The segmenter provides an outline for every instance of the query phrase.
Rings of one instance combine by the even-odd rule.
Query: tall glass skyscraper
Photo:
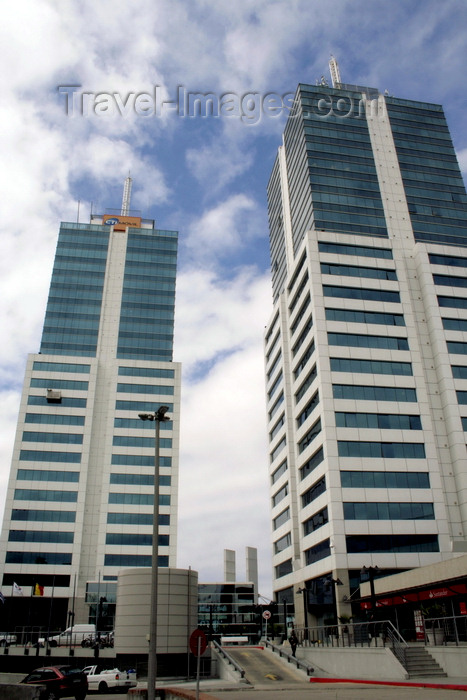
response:
[[[154,229],[154,222],[132,216],[92,216],[90,224],[61,223],[39,354],[28,357],[3,524],[1,578],[3,595],[10,596],[16,583],[26,597],[35,591],[54,598],[54,621],[62,627],[73,596],[76,621],[88,621],[89,609],[84,605],[87,583],[95,596],[88,595],[88,603],[100,595],[112,604],[118,572],[122,567],[151,566],[155,444],[154,423],[140,421],[138,412],[154,412],[161,404],[169,407],[170,422],[162,423],[160,468],[159,567],[176,566],[180,385],[181,364],[172,362],[177,248],[177,232]]]
[[[374,89],[338,83],[335,87],[299,85],[269,182],[268,193],[274,310],[264,335],[270,461],[274,586],[277,600],[295,604],[297,621],[304,623],[305,610],[314,622],[351,612],[350,603],[358,589],[362,567],[377,567],[382,575],[443,561],[467,550],[467,196],[441,106],[386,96]]]

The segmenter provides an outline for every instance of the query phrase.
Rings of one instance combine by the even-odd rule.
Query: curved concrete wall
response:
[[[187,651],[190,634],[198,627],[198,573],[192,570],[159,568],[158,575],[157,654],[182,653]],[[147,654],[150,611],[151,581],[152,570],[148,568],[121,569],[118,578],[115,629],[115,650],[117,654]]]

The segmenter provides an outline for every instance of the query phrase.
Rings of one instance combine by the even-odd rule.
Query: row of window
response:
[[[71,565],[72,561],[72,553],[67,553],[53,552],[49,553],[27,552],[23,552],[7,551],[5,559],[5,563],[16,564],[54,565]]]
[[[154,503],[154,494],[122,493],[117,492],[115,493],[110,492],[108,496],[108,503],[111,504],[140,505],[148,505],[152,506]],[[159,506],[169,506],[171,499],[170,495],[163,494],[159,494]]]
[[[74,536],[74,532],[56,531],[46,531],[42,530],[38,531],[34,530],[10,530],[8,540],[11,542],[25,542],[48,543],[64,543],[69,544],[73,543]]]
[[[133,546],[152,546],[152,534],[142,534],[120,533],[107,533],[106,538],[106,545]],[[158,534],[158,546],[169,546],[169,535],[165,534]]]
[[[419,520],[434,519],[434,507],[432,503],[414,503],[410,502],[402,503],[392,502],[388,503],[380,502],[344,502],[343,506],[344,510],[344,518],[347,520]]]
[[[381,336],[358,334],[328,332],[328,341],[329,345],[335,345],[343,347],[349,347],[372,348],[398,350],[408,350],[409,347],[407,338],[387,336]]]
[[[340,457],[377,458],[381,458],[388,459],[392,458],[407,459],[423,459],[426,457],[424,443],[418,443],[376,442],[364,441],[360,442],[356,441],[338,441],[338,453]]]
[[[80,474],[77,472],[71,472],[54,470],[18,469],[17,476],[17,480],[19,480],[53,482],[69,482],[78,483]]]
[[[401,414],[355,413],[351,412],[335,412],[336,427],[357,428],[397,429],[404,430],[422,430],[421,419],[419,415]]]
[[[321,263],[321,273],[324,274],[363,278],[388,280],[397,281],[397,275],[395,269],[373,268],[348,265],[325,263]]]
[[[350,535],[346,537],[346,549],[348,554],[382,553],[406,553],[439,552],[438,535]],[[326,539],[305,551],[305,562],[307,566],[331,555],[330,539]],[[278,579],[293,572],[292,560],[288,559],[275,567],[275,578]]]
[[[74,444],[79,445],[83,444],[83,435],[75,433],[57,433],[24,431],[22,437],[23,442],[39,442],[46,443],[69,444]]]
[[[106,554],[104,560],[104,566],[114,566],[119,568],[128,567],[151,567],[152,563],[152,556],[148,555],[122,554]],[[158,568],[163,568],[168,567],[169,559],[167,555],[159,555],[157,559],[158,563]]]
[[[77,452],[46,451],[34,450],[21,450],[19,458],[22,461],[33,461],[52,462],[75,463],[81,463],[81,454]]]
[[[396,376],[396,375],[409,376],[413,376],[412,365],[410,362],[396,362],[379,360],[339,358],[330,358],[330,365],[332,371],[340,372],[382,374]]]

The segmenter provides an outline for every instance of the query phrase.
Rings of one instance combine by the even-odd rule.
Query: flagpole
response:
[[[46,656],[50,654],[49,640],[50,634],[50,630],[52,614],[53,599],[54,595],[55,579],[55,574],[53,577],[53,581],[51,597],[49,612],[48,630],[47,634],[46,647],[46,652],[45,650]]]

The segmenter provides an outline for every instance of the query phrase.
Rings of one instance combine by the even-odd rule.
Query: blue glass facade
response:
[[[102,307],[105,302],[104,289],[109,253],[110,229],[107,225],[63,223],[60,229],[40,349],[41,354],[96,357]],[[178,236],[176,232],[141,228],[130,228],[128,234],[120,315],[117,358],[172,361],[173,339],[177,245]]]

